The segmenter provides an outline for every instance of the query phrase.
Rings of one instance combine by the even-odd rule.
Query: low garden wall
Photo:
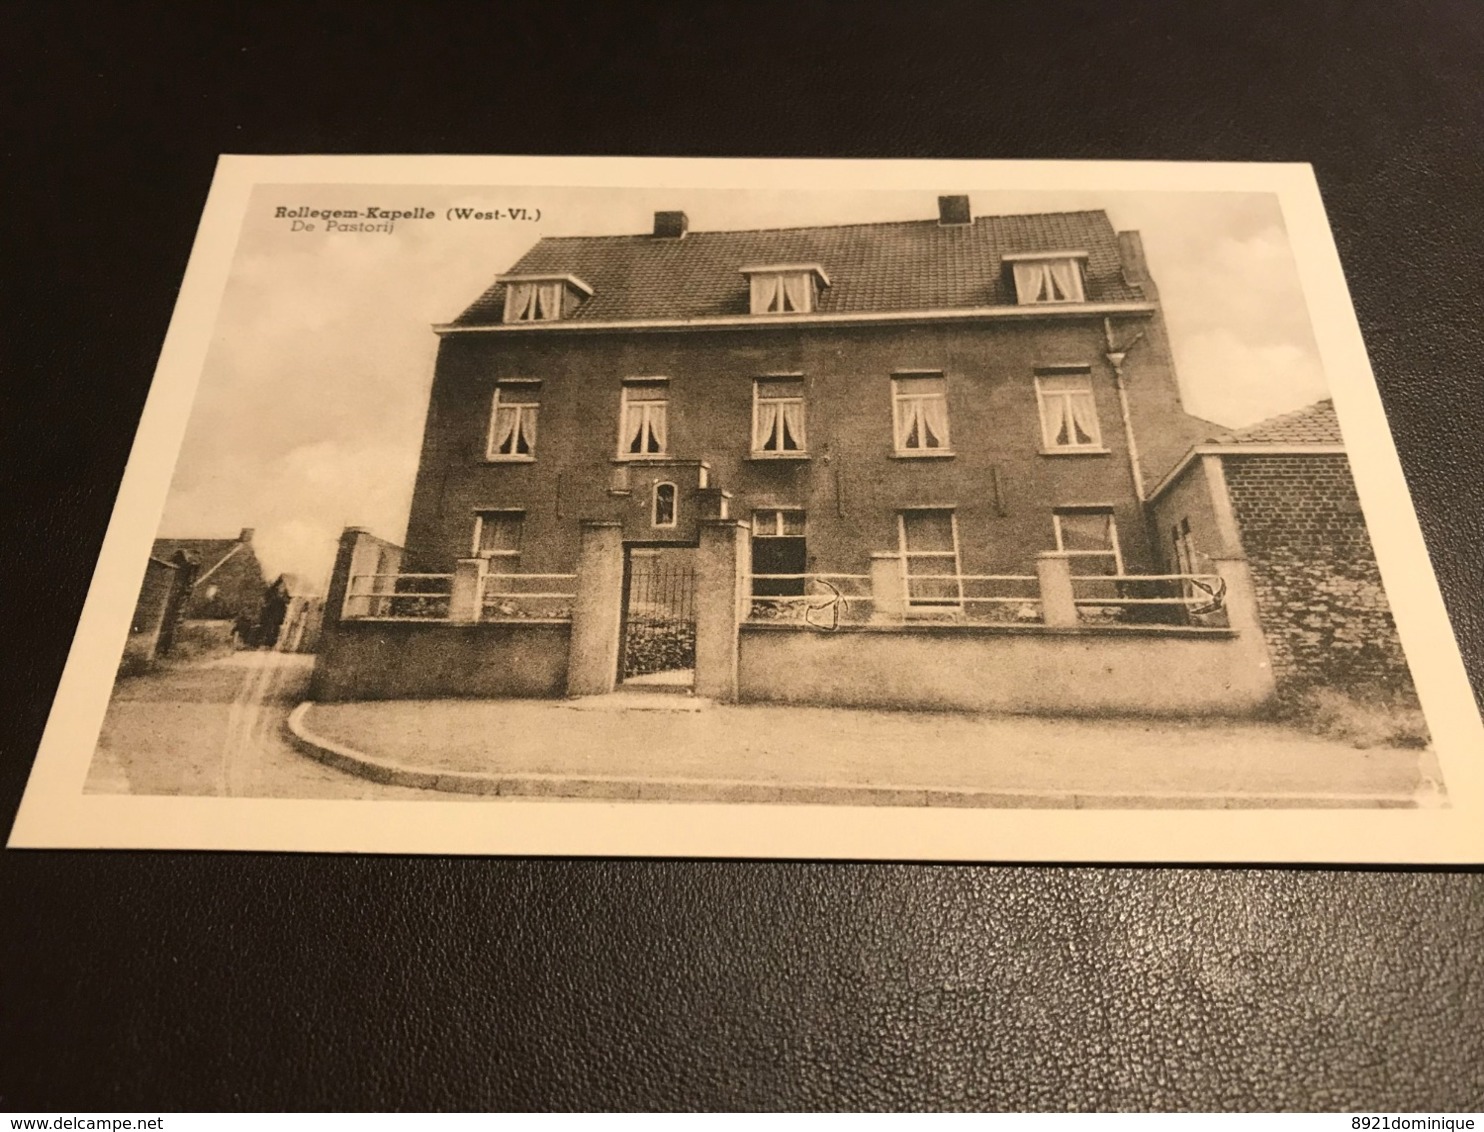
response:
[[[867,627],[832,633],[788,626],[749,624],[741,626],[738,688],[740,700],[872,708],[978,711],[1064,715],[1221,715],[1251,713],[1269,701],[1275,687],[1264,649],[1229,629],[1175,628],[1099,628],[1067,629],[943,626]]]
[[[312,698],[324,701],[480,697],[557,697],[566,695],[570,625],[567,621],[476,622],[404,621],[342,621],[323,632],[311,689]]]

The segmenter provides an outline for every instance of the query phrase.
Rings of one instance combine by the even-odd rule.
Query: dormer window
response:
[[[1012,267],[1018,305],[1085,302],[1084,279],[1085,252],[1053,252],[1006,255],[1003,260]]]
[[[501,277],[499,281],[505,284],[505,301],[503,319],[505,323],[556,321],[570,313],[582,299],[593,294],[592,288],[573,275],[511,275]]]
[[[750,290],[750,312],[754,315],[802,314],[814,311],[817,303],[818,289],[829,286],[829,278],[819,264],[780,264],[743,267],[740,271],[749,278]]]

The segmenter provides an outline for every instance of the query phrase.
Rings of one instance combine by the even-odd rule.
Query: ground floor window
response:
[[[519,558],[524,516],[524,512],[516,510],[483,510],[475,513],[473,552],[475,556],[489,559],[491,573],[514,573]]]
[[[905,570],[908,607],[925,609],[961,607],[963,596],[955,514],[952,509],[908,509],[898,514],[899,544]]]
[[[1091,507],[1058,508],[1053,515],[1056,544],[1056,550],[1068,556],[1073,574],[1097,576],[1122,575],[1123,565],[1114,516],[1111,508]]]
[[[804,511],[797,509],[768,509],[754,511],[752,525],[752,592],[755,597],[803,595],[805,591],[805,581],[802,575],[807,571],[807,555]],[[798,575],[798,577],[767,577],[770,575]]]

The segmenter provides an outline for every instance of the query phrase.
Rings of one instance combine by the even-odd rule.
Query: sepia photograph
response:
[[[1101,184],[1094,168],[1056,188],[950,175],[937,185],[777,177],[765,185],[323,182],[244,179],[220,259],[221,288],[198,329],[202,353],[182,388],[178,449],[156,454],[162,489],[130,567],[104,577],[128,619],[93,639],[109,680],[78,792],[90,799],[220,799],[456,803],[428,821],[480,822],[469,806],[540,804],[542,819],[577,825],[628,808],[663,826],[667,809],[700,824],[751,809],[787,825],[833,811],[996,820],[992,811],[1447,811],[1454,804],[1416,672],[1418,631],[1405,644],[1355,466],[1380,440],[1337,410],[1336,381],[1373,391],[1369,372],[1329,372],[1280,191]]]

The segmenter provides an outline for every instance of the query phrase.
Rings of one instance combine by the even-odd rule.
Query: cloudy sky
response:
[[[242,527],[256,527],[258,552],[270,575],[291,570],[323,585],[341,528],[356,524],[398,541],[404,533],[437,342],[430,325],[450,320],[542,235],[644,233],[656,209],[683,208],[695,230],[933,218],[937,193],[495,188],[261,187],[250,204],[161,526],[165,537],[232,537]],[[975,192],[975,215],[1104,208],[1117,229],[1139,229],[1162,297],[1187,407],[1192,413],[1236,427],[1325,397],[1325,383],[1278,204],[1271,195],[1218,193]],[[393,234],[298,232],[274,214],[276,207],[361,208],[373,204],[388,208],[428,207],[441,217],[449,206],[541,209],[541,222],[401,222]]]

